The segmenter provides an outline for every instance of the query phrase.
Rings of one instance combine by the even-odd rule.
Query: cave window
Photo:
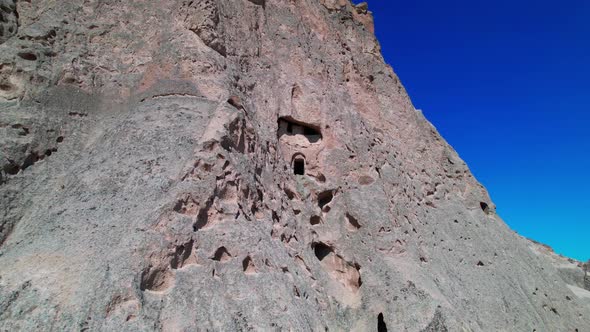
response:
[[[480,202],[480,206],[483,212],[487,214],[489,214],[490,210],[488,204],[484,202]]]
[[[295,158],[293,162],[293,166],[294,174],[297,175],[305,175],[305,161],[303,158],[299,157],[300,158]]]
[[[293,136],[294,135],[302,135],[306,137],[310,143],[316,143],[322,139],[322,135],[318,127],[295,120],[290,117],[282,117],[278,119],[279,126],[277,134],[279,138],[283,135]]]
[[[318,131],[314,129],[308,127],[304,127],[304,135],[308,136],[312,136],[319,135]]]

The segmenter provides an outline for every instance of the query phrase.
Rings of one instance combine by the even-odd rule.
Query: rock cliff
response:
[[[0,0],[0,330],[97,331],[291,330],[306,331],[590,331],[590,307],[570,290],[549,258],[537,254],[495,214],[495,205],[458,155],[414,106],[392,68],[384,63],[367,5],[354,6],[347,0],[104,0],[60,1]]]
[[[570,289],[578,298],[590,305],[590,269],[584,265],[590,263],[590,262],[585,263],[574,260],[555,253],[551,247],[529,239],[529,246],[537,255],[542,256],[550,262],[557,270],[562,279]]]

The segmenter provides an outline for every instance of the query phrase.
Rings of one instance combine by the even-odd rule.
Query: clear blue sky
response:
[[[590,0],[550,2],[545,0],[495,1],[451,0],[447,1],[399,0],[369,0],[369,10],[374,12],[376,31],[386,60],[400,77],[416,108],[422,109],[427,117],[467,163],[479,181],[487,187],[501,217],[520,234],[552,246],[556,252],[581,260],[590,259]]]

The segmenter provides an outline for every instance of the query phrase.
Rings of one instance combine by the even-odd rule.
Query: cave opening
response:
[[[297,135],[301,135],[305,137],[310,143],[314,143],[318,142],[322,139],[322,135],[319,127],[315,125],[310,124],[295,120],[291,117],[282,117],[278,119],[278,130],[277,134],[279,138],[284,135],[291,136]]]
[[[332,248],[331,248],[325,244],[320,242],[313,244],[313,248],[315,256],[317,257],[319,261],[322,261],[333,252]]]
[[[387,327],[384,321],[384,318],[382,313],[379,313],[378,318],[377,331],[380,332],[387,332]]]
[[[323,210],[326,205],[327,205],[333,200],[334,196],[334,190],[327,190],[318,194],[317,198],[318,202],[318,206]]]
[[[484,202],[480,202],[480,206],[483,212],[487,214],[489,214],[490,210],[488,204]]]

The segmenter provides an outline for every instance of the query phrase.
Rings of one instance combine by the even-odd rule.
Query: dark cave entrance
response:
[[[278,120],[278,128],[277,135],[279,138],[284,135],[291,136],[298,135],[302,135],[308,139],[309,143],[314,143],[318,142],[322,139],[322,135],[319,126],[314,125],[305,123],[294,119],[288,116],[289,117],[280,117]]]
[[[317,257],[319,261],[321,261],[333,252],[332,248],[331,248],[323,243],[320,242],[312,244],[315,256]]]
[[[379,313],[378,318],[377,331],[380,332],[387,332],[387,328],[385,323],[384,321],[383,314],[381,313]]]
[[[305,175],[305,161],[303,158],[299,157],[300,158],[295,158],[293,162],[293,166],[294,174],[297,175]]]
[[[483,212],[487,214],[491,213],[490,212],[490,210],[488,204],[484,202],[480,202],[480,206]]]

